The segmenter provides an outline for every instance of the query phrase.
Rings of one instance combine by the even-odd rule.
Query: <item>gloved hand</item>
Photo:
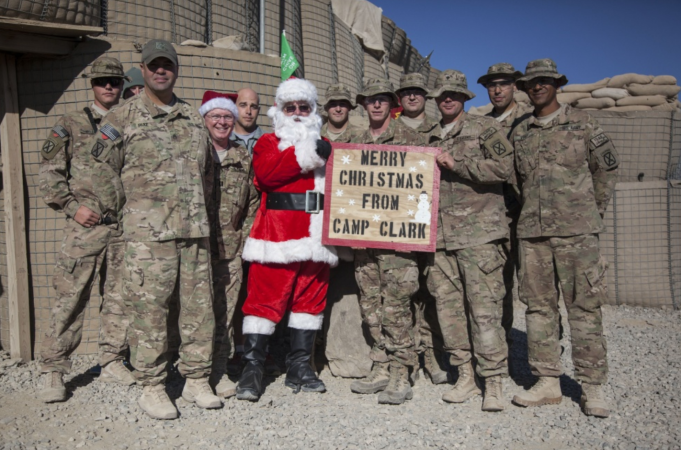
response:
[[[316,153],[322,158],[326,160],[328,160],[332,150],[331,144],[324,140],[320,139],[316,141]]]

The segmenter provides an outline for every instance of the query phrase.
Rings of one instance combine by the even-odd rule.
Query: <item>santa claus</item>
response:
[[[334,248],[325,246],[321,242],[324,202],[325,166],[331,151],[330,143],[320,137],[321,118],[317,113],[317,91],[313,84],[303,79],[290,79],[281,83],[276,92],[275,105],[268,110],[275,132],[263,135],[254,147],[253,160],[256,187],[262,192],[261,204],[242,254],[243,259],[251,262],[248,283],[248,296],[243,306],[244,368],[237,385],[237,398],[256,402],[261,394],[267,342],[285,313],[290,310],[289,322],[291,350],[286,358],[287,372],[285,384],[296,392],[325,392],[325,386],[310,366],[310,359],[316,332],[321,329],[326,301],[330,267],[337,265],[338,259]]]

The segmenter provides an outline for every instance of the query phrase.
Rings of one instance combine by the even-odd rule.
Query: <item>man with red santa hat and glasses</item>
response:
[[[325,386],[311,367],[310,360],[316,331],[321,329],[326,301],[330,267],[338,264],[338,258],[334,248],[321,245],[324,202],[325,164],[331,153],[331,145],[320,137],[322,121],[317,112],[317,91],[313,84],[306,80],[293,78],[281,83],[276,92],[275,104],[268,112],[275,132],[263,135],[254,147],[253,160],[256,187],[262,192],[261,202],[250,235],[245,243],[242,258],[251,262],[248,284],[248,296],[243,307],[244,359],[246,363],[236,390],[238,399],[257,401],[261,394],[267,343],[277,324],[289,309],[290,351],[286,358],[287,372],[285,384],[296,392],[325,392]]]

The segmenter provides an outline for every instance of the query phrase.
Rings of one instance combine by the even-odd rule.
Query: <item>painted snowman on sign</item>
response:
[[[414,219],[410,222],[423,223],[430,225],[431,220],[430,203],[428,200],[428,194],[423,190],[419,196],[419,201],[417,206],[418,210],[415,214]]]

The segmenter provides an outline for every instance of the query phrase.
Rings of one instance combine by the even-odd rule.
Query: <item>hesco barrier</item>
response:
[[[101,8],[100,0],[0,0],[0,16],[21,19],[35,20],[56,23],[87,26],[100,26]]]
[[[60,249],[64,216],[45,206],[39,188],[40,146],[57,119],[64,113],[91,105],[92,98],[89,80],[82,78],[90,63],[104,54],[118,58],[126,69],[138,64],[141,56],[131,41],[110,41],[102,39],[91,39],[77,47],[75,53],[64,59],[20,59],[18,63],[19,103],[21,114],[23,153],[27,200],[27,228],[29,248],[29,259],[32,293],[34,355],[39,354],[41,341],[49,324],[51,309],[55,301],[52,279],[55,261]],[[200,48],[176,46],[182,68],[175,90],[178,96],[198,108],[205,90],[235,91],[246,84],[259,92],[264,112],[272,104],[275,90],[280,81],[279,59],[253,53],[211,48]],[[95,288],[85,315],[83,342],[77,351],[83,353],[96,353],[99,325],[98,315],[100,299]],[[8,349],[8,304],[5,288],[0,296],[0,345]],[[0,214],[0,270],[1,286],[7,286],[6,267],[4,209]],[[265,127],[269,123],[265,113],[259,121]],[[46,72],[50,74],[48,82],[45,77]],[[0,208],[4,208],[4,203],[0,200]]]

